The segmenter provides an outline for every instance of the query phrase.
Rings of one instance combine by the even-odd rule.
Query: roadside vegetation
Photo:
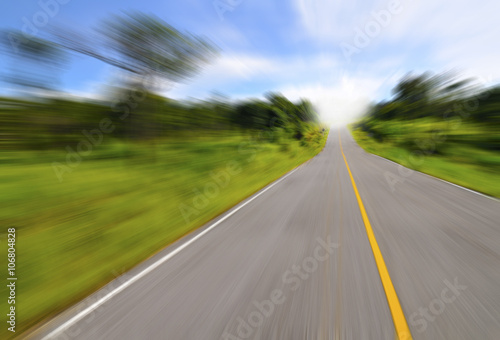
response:
[[[366,116],[351,126],[352,133],[358,144],[368,152],[373,153],[408,167],[495,197],[500,197],[500,87],[482,88],[473,85],[472,81],[458,81],[449,74],[434,75],[424,74],[419,76],[411,75],[406,77],[394,88],[394,99],[373,105]],[[402,185],[405,176],[398,175],[388,180],[392,186]]]
[[[66,29],[53,30],[28,39],[19,32],[9,32],[3,46],[12,56],[14,66],[8,79],[20,95],[0,99],[0,218],[2,222],[1,239],[6,240],[7,228],[16,227],[16,273],[18,277],[16,308],[16,334],[11,334],[4,326],[0,331],[0,339],[12,338],[70,306],[186,234],[194,230],[320,152],[324,146],[328,132],[320,123],[314,108],[306,99],[293,103],[279,93],[267,93],[264,99],[234,101],[219,95],[207,100],[177,101],[164,96],[166,89],[159,84],[171,85],[189,77],[216,56],[218,50],[203,38],[178,31],[155,17],[134,13],[109,18],[97,32],[77,32]],[[95,58],[119,69],[122,77],[102,91],[100,101],[70,97],[54,89],[55,77],[67,54],[77,54]],[[0,302],[1,310],[8,310],[7,298]],[[7,256],[2,256],[0,266],[7,269]],[[7,297],[7,286],[1,285],[0,295]],[[15,54],[9,44],[17,42]]]
[[[169,105],[158,105],[156,111],[148,111],[152,116],[160,117],[160,121],[137,130],[138,136],[128,138],[127,128],[118,124],[112,133],[102,134],[102,141],[89,152],[77,152],[77,144],[88,139],[81,131],[98,124],[107,106],[66,103],[66,110],[61,103],[37,104],[42,109],[34,110],[26,103],[12,111],[0,110],[1,121],[7,122],[22,113],[23,120],[9,127],[2,126],[5,137],[7,128],[11,137],[2,142],[0,176],[0,219],[5,227],[17,227],[17,271],[22,287],[17,290],[21,296],[17,302],[19,332],[69,306],[174,241],[198,227],[315,155],[323,148],[327,134],[317,120],[313,111],[303,112],[283,97],[278,98],[297,110],[289,116],[279,107],[264,101],[254,101],[225,106],[227,115],[216,109],[208,109],[213,103],[191,104],[174,112]],[[169,119],[184,123],[183,127],[169,128]],[[278,113],[286,122],[275,120],[273,128],[267,125]],[[310,119],[304,122],[294,114],[302,113]],[[54,125],[65,121],[66,129],[57,129]],[[5,269],[7,264],[4,256],[1,264]],[[0,294],[8,295],[3,285]],[[74,163],[66,163],[68,154]],[[53,112],[50,117],[39,112]],[[5,299],[1,306],[8,308]],[[80,109],[69,109],[72,104]]]

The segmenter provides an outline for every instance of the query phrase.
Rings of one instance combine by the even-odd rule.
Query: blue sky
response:
[[[138,10],[156,15],[177,28],[208,37],[222,49],[221,56],[188,83],[179,85],[164,95],[179,98],[204,98],[216,92],[237,98],[261,96],[266,91],[279,91],[292,99],[306,97],[314,102],[324,117],[334,121],[341,121],[361,112],[370,101],[382,99],[390,95],[390,90],[403,75],[410,71],[421,72],[429,70],[436,72],[455,69],[463,75],[480,77],[483,83],[496,83],[500,78],[500,69],[496,65],[500,50],[500,31],[497,27],[497,16],[500,11],[500,3],[493,1],[451,1],[411,0],[372,1],[278,0],[195,0],[173,1],[131,0],[58,0],[24,0],[1,10],[1,28],[26,29],[26,19],[32,23],[41,17],[37,15],[44,7],[55,10],[47,25],[65,24],[80,29],[90,29],[111,14],[126,10]],[[118,71],[102,63],[83,56],[73,56],[61,76],[60,89],[77,95],[95,96],[102,92],[103,85],[110,83]],[[5,70],[12,61],[0,55],[0,67]],[[9,85],[3,84],[3,93]]]

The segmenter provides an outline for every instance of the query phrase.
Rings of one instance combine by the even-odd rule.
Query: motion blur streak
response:
[[[368,237],[375,259],[387,298],[397,333],[398,339],[403,340],[409,340],[412,338],[396,292],[389,274],[386,265],[375,237],[368,217],[366,211],[350,169],[347,160],[343,151],[340,133],[339,134],[339,142],[340,148],[356,197]]]
[[[341,338],[355,339],[372,338],[379,339],[394,338],[394,325],[370,245],[336,135],[341,133],[344,151],[359,189],[379,245],[414,339],[442,338],[465,339],[495,339],[500,330],[498,315],[500,300],[496,293],[500,277],[496,269],[500,252],[500,232],[496,226],[500,216],[497,202],[418,173],[413,174],[410,181],[392,193],[384,178],[384,171],[394,171],[396,165],[368,155],[357,146],[345,129],[332,132],[324,150],[312,160],[178,254],[104,304],[100,316],[88,323],[83,320],[72,328],[80,330],[75,339],[135,339],[139,338],[206,339],[242,339],[246,336],[265,339],[303,339],[332,338],[338,325]],[[327,258],[313,267],[310,263],[319,239],[334,243],[338,242],[341,225],[343,229],[342,243],[333,248]],[[281,290],[283,303],[274,305],[271,313],[263,313],[263,302],[270,301],[274,290]],[[68,312],[46,326],[40,336],[72,316]],[[337,277],[337,258],[341,255],[342,275]],[[335,318],[337,305],[343,317]],[[340,296],[334,293],[341,281]]]
[[[307,99],[290,100],[278,92],[266,92],[261,99],[234,100],[217,94],[206,100],[173,100],[162,93],[191,78],[218,57],[219,49],[207,37],[176,29],[157,16],[132,11],[109,16],[91,29],[79,26],[49,26],[35,37],[17,29],[2,32],[1,46],[12,65],[6,79],[12,87],[10,96],[0,98],[0,149],[2,194],[0,198],[0,217],[3,226],[15,226],[23,237],[18,246],[18,269],[23,273],[22,298],[17,300],[16,334],[0,327],[0,337],[15,336],[36,327],[114,279],[116,272],[125,272],[176,240],[192,231],[315,155],[323,148],[328,131],[320,122],[317,112]],[[115,69],[115,75],[94,99],[71,96],[59,90],[57,79],[69,57],[91,57]],[[5,285],[0,285],[0,294],[7,291]]]
[[[500,200],[500,95],[498,1],[390,0],[333,1],[329,0],[201,0],[179,1],[135,0],[25,0],[6,5],[0,12],[0,249],[0,268],[15,268],[0,282],[0,339],[34,338],[127,339],[381,339],[410,336],[416,339],[499,339],[500,329]]]
[[[363,118],[355,124],[353,133],[356,140],[365,150],[397,162],[412,169],[418,170],[494,197],[500,197],[500,136],[499,132],[500,114],[500,86],[483,87],[473,79],[465,79],[452,71],[439,74],[410,74],[400,80],[393,90],[393,98],[374,104]],[[410,179],[413,173],[400,167],[397,172],[385,172],[386,179],[392,191],[398,190],[399,185]]]

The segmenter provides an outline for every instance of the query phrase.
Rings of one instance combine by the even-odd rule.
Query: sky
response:
[[[307,98],[312,101],[324,119],[333,122],[344,122],[362,113],[370,103],[389,98],[393,87],[408,72],[421,73],[426,71],[439,72],[454,70],[463,77],[477,77],[479,82],[489,85],[499,83],[500,69],[496,64],[500,53],[500,29],[497,24],[500,1],[389,0],[333,0],[186,0],[180,1],[124,0],[24,0],[6,6],[0,12],[0,28],[25,30],[36,36],[49,26],[67,25],[77,29],[93,29],[104,19],[121,11],[136,10],[156,15],[178,29],[207,37],[221,49],[220,55],[188,82],[178,85],[163,94],[176,99],[196,98],[201,99],[217,93],[236,99],[261,96],[268,91],[280,92],[292,100]],[[97,97],[115,78],[118,71],[103,63],[84,56],[72,56],[60,77],[59,89],[78,96]],[[4,55],[0,55],[0,68],[6,70],[13,61]],[[1,84],[0,92],[9,92],[8,84]]]

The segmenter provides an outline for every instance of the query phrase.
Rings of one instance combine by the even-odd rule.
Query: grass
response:
[[[61,151],[1,153],[0,184],[3,189],[0,193],[0,219],[3,223],[2,240],[6,240],[5,234],[8,227],[16,227],[17,250],[16,271],[18,282],[16,307],[17,315],[16,335],[60,312],[184,235],[195,229],[315,155],[322,149],[326,140],[326,134],[305,146],[290,140],[277,143],[251,141],[247,136],[235,135],[203,137],[191,137],[182,141],[173,139],[154,143],[132,144],[113,142],[98,147],[59,182],[51,165],[54,160],[63,163],[66,155]],[[1,311],[8,310],[6,285],[0,285]],[[0,339],[14,338],[5,325],[0,330]],[[203,206],[194,207],[192,199],[203,197]],[[7,268],[6,256],[1,256],[1,268]],[[219,175],[219,185],[213,174]]]
[[[358,144],[366,151],[394,161],[407,167],[495,197],[500,197],[500,152],[494,149],[498,147],[498,138],[494,127],[460,121],[448,122],[441,120],[425,118],[411,121],[370,121],[361,128],[362,124],[356,124],[351,126],[352,135]]]

